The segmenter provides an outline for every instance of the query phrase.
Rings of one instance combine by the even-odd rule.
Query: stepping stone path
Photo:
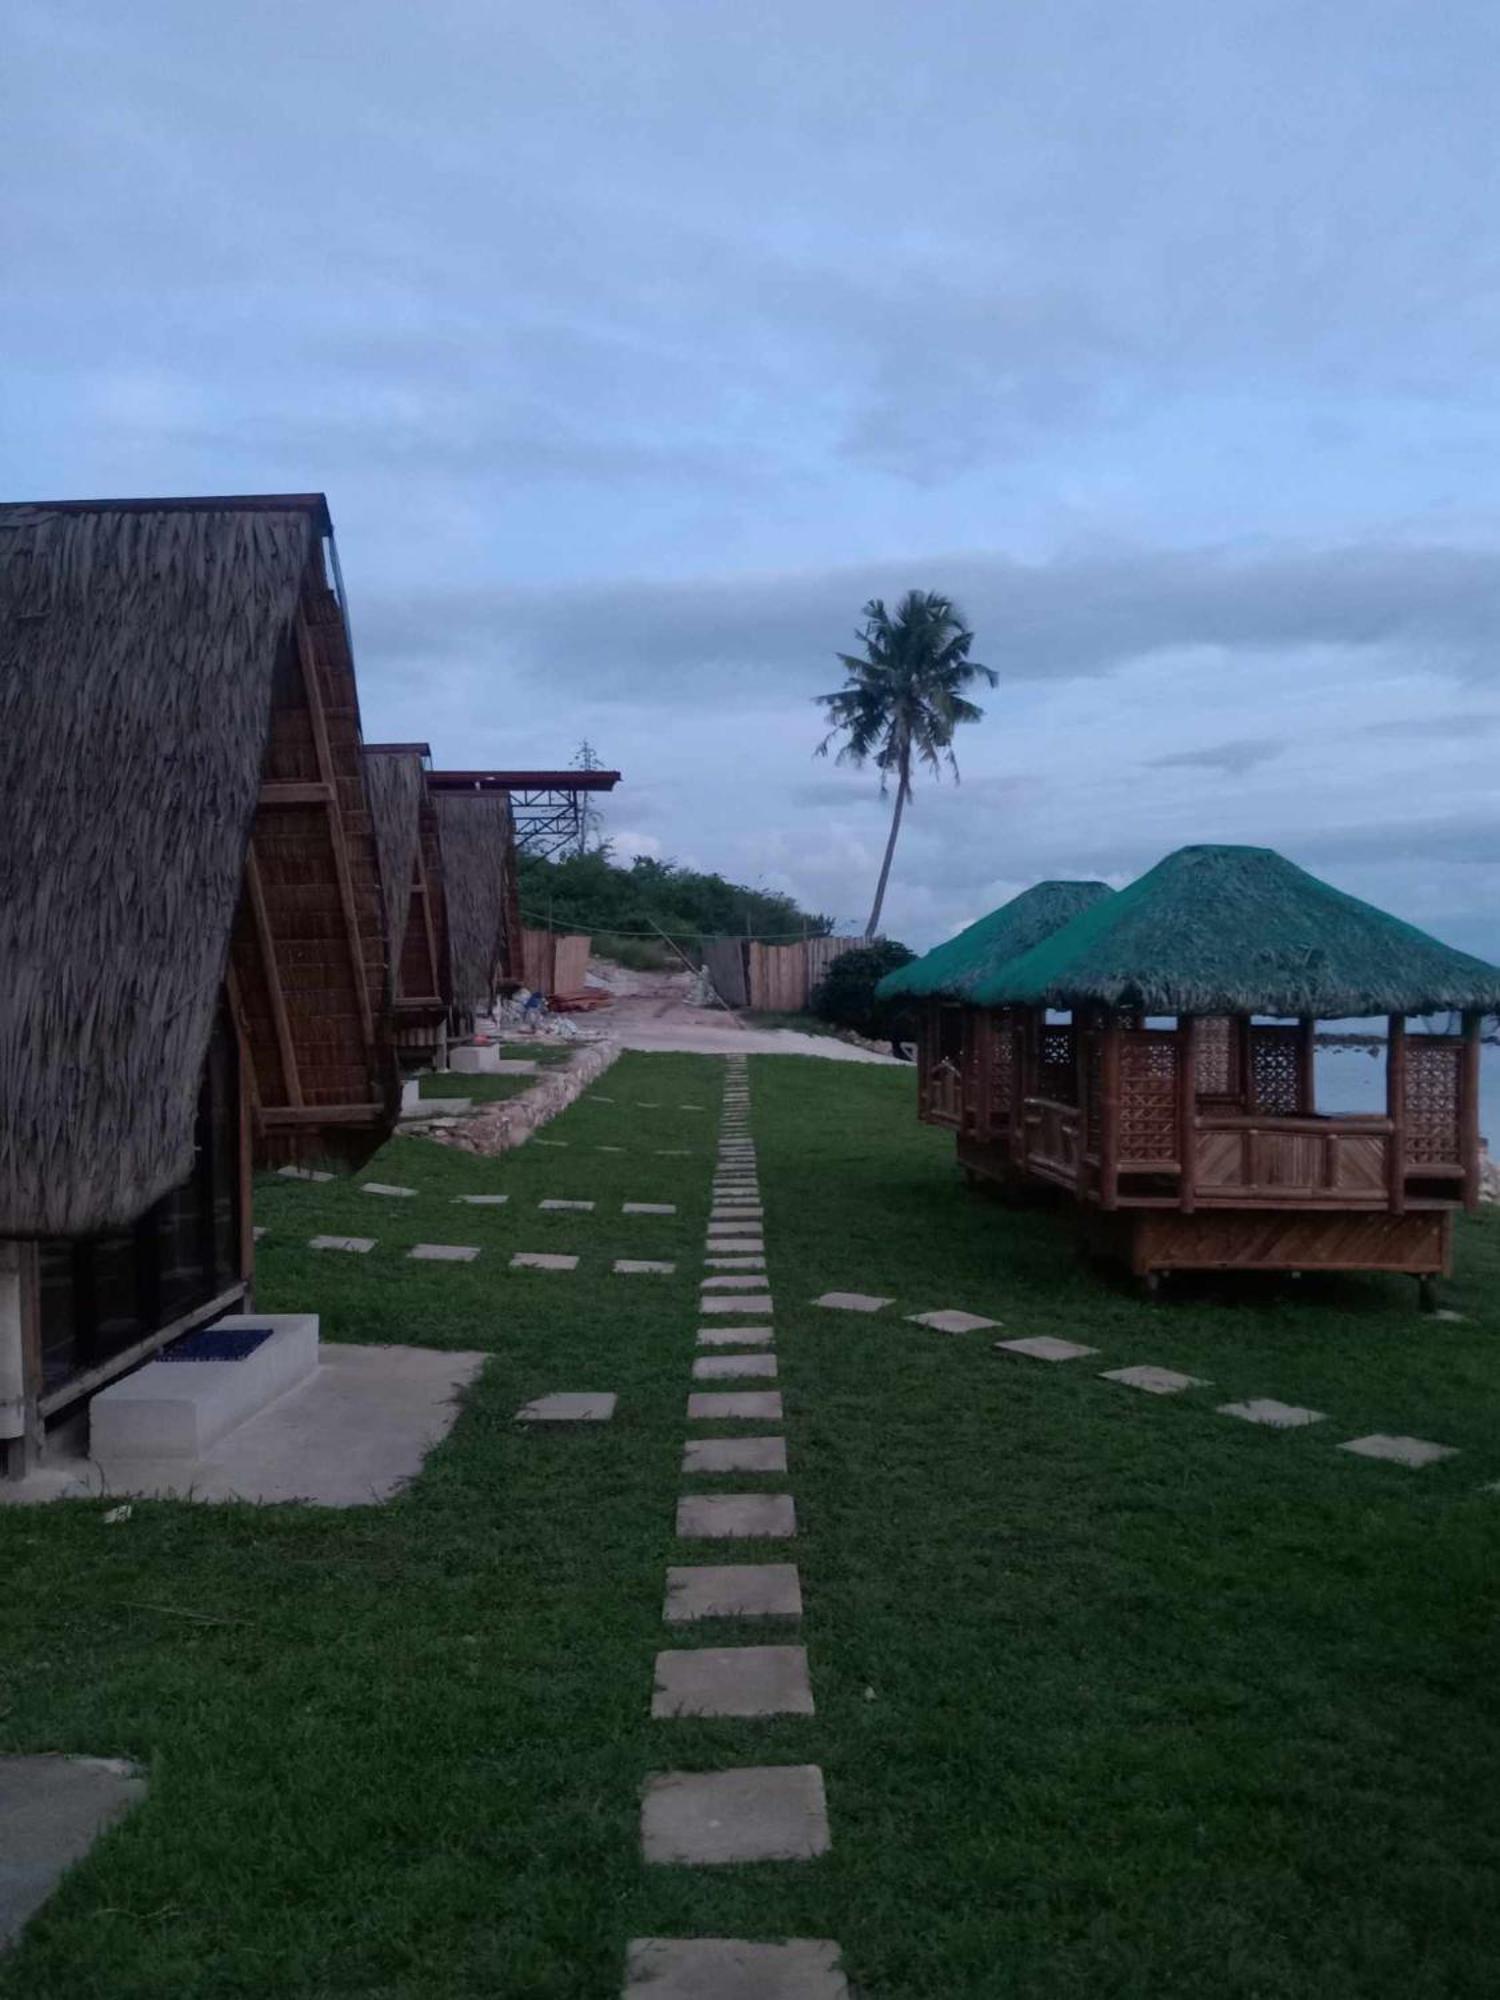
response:
[[[820,1296],[812,1303],[826,1309],[867,1313],[878,1312],[894,1302],[889,1298],[850,1292],[831,1292]]]
[[[575,1255],[544,1253],[514,1253],[509,1261],[512,1269],[531,1269],[549,1271],[571,1271],[577,1268],[580,1259]]]
[[[509,1200],[509,1194],[470,1194],[453,1198],[455,1203],[479,1206],[498,1206],[506,1204]]]
[[[1059,1363],[1097,1354],[1099,1349],[1051,1336],[1026,1337],[995,1343],[997,1350],[1012,1352],[1028,1357],[1054,1363]]]
[[[960,1333],[988,1329],[1000,1325],[998,1321],[955,1309],[945,1309],[907,1317],[912,1322],[944,1333]],[[1079,1353],[1095,1350],[1077,1349]],[[1065,1358],[1060,1356],[1049,1356],[1043,1358]]]
[[[629,1215],[671,1216],[678,1212],[675,1204],[636,1202],[624,1202],[622,1206],[622,1213]]]
[[[537,1204],[541,1210],[591,1212],[595,1209],[595,1202],[591,1200],[543,1199]]]
[[[652,1274],[669,1275],[675,1272],[676,1266],[671,1262],[646,1260],[616,1259],[612,1268],[617,1274]]]
[[[525,1405],[516,1412],[516,1421],[557,1423],[606,1422],[614,1416],[618,1396],[612,1392],[560,1392],[541,1397]]]
[[[1372,1434],[1342,1444],[1337,1448],[1364,1457],[1382,1460],[1417,1469],[1457,1454],[1457,1449],[1412,1437],[1380,1434]]]
[[[812,1859],[828,1850],[830,1838],[822,1772],[815,1764],[731,1765],[721,1770],[653,1773],[642,1788],[640,1829],[646,1863],[690,1867]],[[699,1325],[696,1356],[690,1365],[693,1382],[778,1377],[772,1297],[766,1285],[762,1207],[748,1127],[748,1073],[744,1059],[731,1057],[704,1258],[706,1274],[700,1281],[699,1314],[745,1323]],[[629,1947],[624,1994],[633,2000],[849,2000],[836,1943],[819,1938],[778,1942],[698,1937],[636,1939]],[[815,1704],[805,1648],[795,1644],[666,1649],[657,1655],[651,1713],[669,1731],[679,1718],[813,1717]],[[674,1626],[709,1620],[801,1618],[801,1580],[794,1563],[686,1564],[668,1568],[662,1621]],[[780,1492],[684,1492],[677,1502],[675,1532],[681,1540],[785,1541],[798,1533],[794,1496]],[[788,1442],[778,1429],[774,1434],[687,1438],[680,1471],[687,1479],[753,1475],[785,1479]],[[781,1426],[784,1407],[779,1389],[693,1391],[687,1402],[688,1423],[727,1422]]]
[[[1279,1428],[1301,1428],[1325,1420],[1325,1414],[1311,1409],[1291,1405],[1272,1399],[1253,1399],[1243,1402],[1226,1404],[1218,1407],[1218,1413],[1234,1417],[1255,1424]]]
[[[308,1247],[322,1251],[339,1251],[365,1255],[375,1247],[376,1240],[353,1236],[319,1235],[308,1240]]]
[[[420,1244],[407,1251],[407,1258],[420,1261],[469,1262],[479,1257],[480,1251],[479,1247],[436,1244]]]
[[[1153,1365],[1136,1365],[1101,1373],[1101,1379],[1120,1383],[1153,1395],[1167,1395],[1180,1393],[1192,1388],[1211,1386],[1205,1379]]]
[[[376,1183],[366,1183],[361,1185],[361,1192],[372,1195],[390,1197],[415,1197],[418,1191],[413,1188],[396,1185]]]

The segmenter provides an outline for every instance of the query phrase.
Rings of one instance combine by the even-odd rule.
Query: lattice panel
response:
[[[1177,1111],[1178,1040],[1175,1034],[1156,1030],[1122,1034],[1120,1051],[1118,1156],[1121,1162],[1170,1161],[1177,1157],[1178,1134]]]
[[[1460,1110],[1462,1063],[1461,1045],[1449,1037],[1408,1037],[1405,1054],[1405,1159],[1408,1167],[1461,1165]]]
[[[1017,1088],[1016,1036],[1008,1022],[1002,1017],[992,1023],[990,1035],[991,1052],[990,1069],[990,1114],[992,1129],[1008,1125],[1014,1114]]]
[[[1255,1112],[1279,1116],[1296,1116],[1302,1109],[1299,1088],[1299,1032],[1296,1028],[1259,1027],[1252,1029],[1250,1042],[1252,1107]]]
[[[1198,1019],[1196,1031],[1196,1064],[1195,1085],[1198,1097],[1237,1098],[1239,1091],[1239,1024],[1234,1018],[1225,1016],[1205,1017]]]
[[[1044,1026],[1040,1032],[1038,1046],[1038,1095],[1055,1102],[1072,1105],[1076,1102],[1077,1081],[1075,1059],[1074,1030],[1069,1026]]]
[[[1083,1107],[1085,1120],[1085,1151],[1096,1158],[1102,1153],[1102,1057],[1100,1037],[1097,1033],[1090,1033],[1086,1038],[1084,1053],[1085,1102]]]

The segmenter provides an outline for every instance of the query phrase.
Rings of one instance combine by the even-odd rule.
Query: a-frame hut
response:
[[[881,999],[912,1002],[918,1018],[918,1115],[921,1121],[956,1131],[958,1158],[969,1174],[1009,1179],[1013,1171],[1012,1132],[1021,1112],[1022,1051],[1019,1038],[1021,1019],[1008,1010],[979,1004],[976,991],[1010,962],[1112,892],[1102,882],[1057,880],[1036,884],[919,958],[887,975],[878,988]]]
[[[471,1031],[475,1015],[490,1011],[500,989],[521,979],[521,943],[514,825],[507,794],[493,790],[449,789],[443,785],[443,773],[428,774],[428,788],[436,809],[450,949],[453,1028],[459,1036]]]
[[[431,752],[426,744],[377,744],[364,747],[365,767],[385,900],[387,934],[391,942],[389,967],[396,1047],[403,1067],[416,1067],[435,1058],[445,1044],[452,999],[451,960],[436,807],[425,780]]]
[[[1017,1170],[1066,1189],[1081,1207],[1091,1237],[1150,1282],[1170,1269],[1373,1269],[1411,1273],[1425,1282],[1451,1268],[1452,1214],[1479,1198],[1478,1075],[1481,1015],[1500,1009],[1500,971],[1317,879],[1268,849],[1200,845],[1175,852],[1126,889],[1097,903],[974,989],[976,1001],[1024,1016],[1024,1117],[1012,1140]],[[1320,1113],[1316,1102],[1315,1047],[1319,1020],[1386,1018],[1385,1108],[1380,1113]]]
[[[386,1136],[396,1113],[395,1063],[382,1017],[385,947],[378,872],[360,762],[358,708],[342,604],[329,582],[331,526],[321,495],[0,506],[0,1449],[12,1463],[37,1441],[42,1423],[176,1334],[232,1308],[247,1292],[253,1261],[248,1188],[252,1152],[268,1164],[327,1154],[358,1159]]]

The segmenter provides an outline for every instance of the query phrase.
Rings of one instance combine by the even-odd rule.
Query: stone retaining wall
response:
[[[454,1124],[450,1129],[431,1130],[424,1134],[437,1142],[485,1156],[499,1155],[524,1143],[533,1133],[567,1108],[614,1063],[621,1051],[618,1043],[605,1040],[578,1047],[567,1065],[540,1070],[535,1084],[520,1096],[488,1106]]]

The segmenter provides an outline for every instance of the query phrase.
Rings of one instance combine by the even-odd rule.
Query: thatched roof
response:
[[[448,920],[454,1003],[461,1007],[491,1004],[504,942],[506,871],[512,864],[513,832],[508,793],[436,791],[432,794],[438,816]]]
[[[319,518],[304,502],[0,507],[0,1234],[82,1234],[128,1224],[190,1171],[200,1075],[219,995],[265,753],[274,666],[288,629]]]
[[[1440,943],[1426,933],[1324,883],[1267,848],[1196,845],[1176,851],[1123,891],[1097,903],[982,986],[974,996],[987,1004],[1011,1003],[1069,1007],[1094,1003],[1157,1014],[1253,1014],[1331,1019],[1392,1013],[1419,1014],[1500,1007],[1500,970]]]
[[[387,998],[394,1000],[410,911],[415,863],[420,839],[419,815],[426,791],[422,755],[417,747],[365,746],[363,753],[365,776],[379,861],[387,945]]]
[[[971,1002],[977,987],[992,979],[1009,961],[1032,948],[1084,910],[1112,893],[1104,883],[1085,881],[1047,881],[1035,885],[921,957],[885,976],[877,989],[879,998],[945,998]]]

